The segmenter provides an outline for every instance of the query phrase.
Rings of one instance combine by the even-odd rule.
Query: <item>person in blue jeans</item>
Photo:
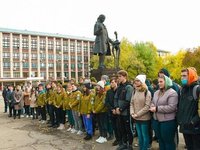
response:
[[[153,118],[152,125],[155,132],[158,138],[160,150],[175,150],[176,148],[175,140],[175,135],[177,128],[177,126],[175,118],[177,109],[178,99],[178,95],[176,91],[172,89],[172,84],[173,86],[172,80],[168,77],[164,75],[160,75],[158,78],[159,90],[157,90],[154,94],[154,95],[150,109],[151,112],[153,112]]]
[[[132,96],[130,106],[130,113],[133,119],[135,120],[136,124],[136,130],[138,135],[139,143],[140,150],[147,150],[149,147],[149,128],[151,116],[149,111],[151,100],[151,94],[149,90],[148,92],[148,88],[146,84],[145,85],[146,75],[139,75],[135,78],[134,83],[134,87],[135,89]]]

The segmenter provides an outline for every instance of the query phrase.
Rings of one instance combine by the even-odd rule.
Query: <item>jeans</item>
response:
[[[96,117],[99,129],[100,135],[102,137],[107,137],[107,128],[108,122],[107,124],[108,119],[107,112],[103,112],[105,113],[100,113],[96,114]]]
[[[174,141],[175,137],[176,127],[177,129],[176,121],[174,120],[160,122],[156,120],[151,121],[153,122],[153,128],[157,136],[159,142],[159,146],[160,150],[174,150],[176,149],[175,140]]]
[[[73,110],[72,111],[72,112],[75,124],[75,130],[79,131],[77,130],[83,131],[82,126],[82,122],[81,117],[80,117],[78,112]]]
[[[200,148],[200,134],[183,134],[187,148],[189,150],[199,150]]]
[[[147,150],[149,146],[149,121],[145,121],[141,122],[136,122],[136,128],[138,135],[140,150]]]

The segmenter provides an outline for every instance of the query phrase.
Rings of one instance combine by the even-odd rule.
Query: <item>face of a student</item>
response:
[[[158,80],[158,84],[160,89],[164,89],[165,87],[165,80],[163,78],[159,78]]]
[[[117,82],[114,80],[112,80],[110,84],[111,88],[116,88],[117,86]]]
[[[70,92],[72,91],[72,86],[70,85],[67,86],[67,91]]]
[[[118,75],[118,79],[119,83],[122,83],[126,81],[126,78],[124,76],[120,75]]]

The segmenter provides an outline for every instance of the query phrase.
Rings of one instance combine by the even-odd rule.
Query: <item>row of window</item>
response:
[[[20,63],[18,62],[14,62],[13,64],[13,68],[17,69],[20,68]],[[10,68],[10,62],[4,62],[3,64],[3,68]],[[23,63],[23,68],[29,68],[29,63],[25,63],[27,62]],[[40,68],[46,68],[46,64],[44,63],[40,63]],[[35,63],[31,63],[32,67],[33,68],[37,68],[38,65]],[[49,68],[53,68],[54,66],[54,64],[53,63],[49,63],[48,66]],[[80,70],[83,66],[82,64],[81,64],[79,64],[77,65]],[[75,69],[75,64],[71,64],[71,69]],[[56,64],[57,69],[58,68],[61,68],[61,64]],[[84,68],[86,69],[88,68],[88,64],[84,64]],[[65,64],[64,67],[65,69],[69,67],[68,64]]]
[[[10,40],[9,36],[4,36],[3,39],[3,48],[10,48]],[[20,45],[20,41],[18,37],[13,37],[13,49],[19,49]],[[28,49],[29,47],[29,43],[28,38],[22,38],[22,49]],[[38,42],[37,39],[31,39],[31,50],[37,50],[37,46]],[[46,48],[46,39],[40,39],[40,50],[45,50]],[[51,40],[49,40],[48,43],[48,48],[49,50],[53,50],[54,46],[54,42]],[[61,51],[61,41],[56,41],[55,46],[57,51]],[[63,41],[63,51],[68,51],[68,41]],[[75,52],[75,42],[70,42],[70,50],[71,52]],[[82,46],[80,42],[77,42],[77,52],[80,53],[82,49]],[[88,47],[87,43],[84,43],[83,46],[83,51],[88,51]],[[91,46],[90,44],[90,50],[94,49],[93,48],[92,44]]]

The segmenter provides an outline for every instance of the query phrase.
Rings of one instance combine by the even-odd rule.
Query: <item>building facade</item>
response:
[[[44,77],[45,81],[50,79],[57,80],[62,80],[74,78],[77,80],[80,76],[81,77],[89,76],[90,67],[89,69],[90,58],[94,43],[94,40],[89,38],[72,36],[57,34],[52,34],[39,32],[35,32],[24,30],[17,30],[2,28],[0,28],[0,78],[17,78],[40,77]]]
[[[170,52],[169,51],[157,49],[158,56],[163,57],[170,55]]]

